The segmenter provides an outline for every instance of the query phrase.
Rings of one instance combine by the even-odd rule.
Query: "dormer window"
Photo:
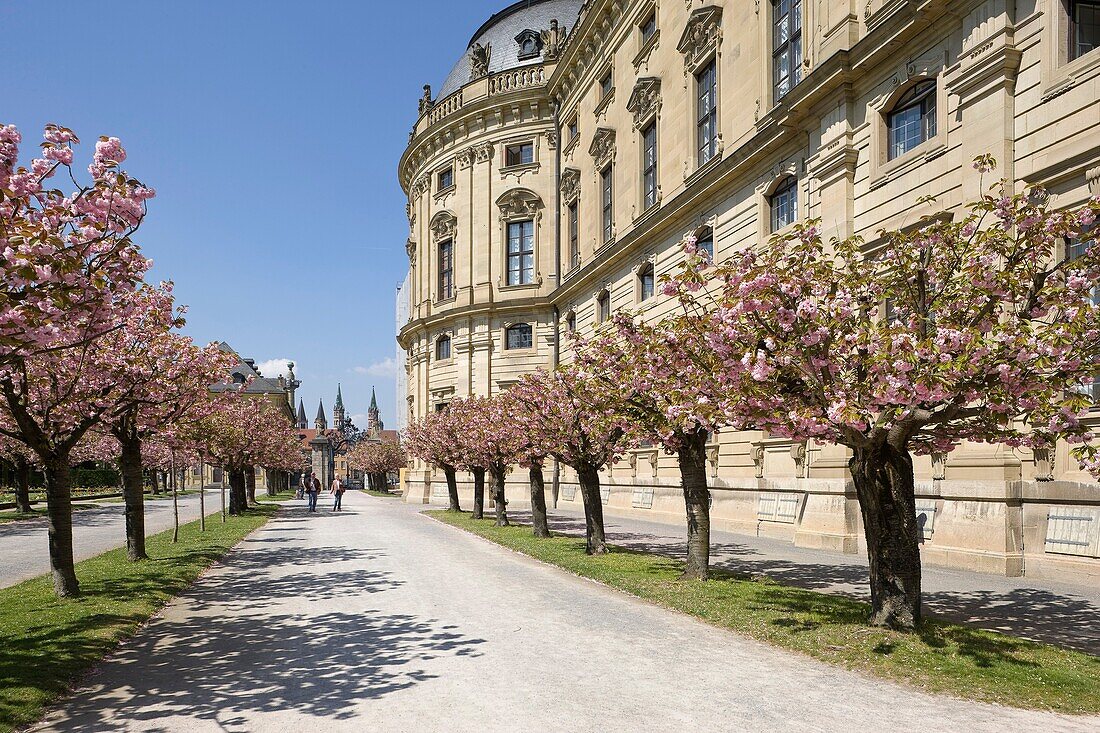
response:
[[[518,56],[518,60],[525,60],[539,57],[542,49],[542,40],[540,34],[533,30],[529,29],[524,29],[515,39],[519,47]]]

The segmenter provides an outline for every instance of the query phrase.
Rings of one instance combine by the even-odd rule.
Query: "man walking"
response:
[[[330,494],[335,496],[333,511],[341,511],[342,497],[345,490],[339,478],[340,477],[334,477],[330,490]]]
[[[319,479],[315,475],[311,475],[307,480],[306,489],[308,500],[308,512],[316,512],[317,501],[321,488]]]

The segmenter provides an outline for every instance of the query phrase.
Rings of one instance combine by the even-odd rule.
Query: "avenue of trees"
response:
[[[859,238],[825,241],[811,220],[715,263],[690,235],[683,239],[686,262],[679,272],[661,278],[660,294],[679,303],[667,318],[645,322],[635,313],[619,312],[585,338],[573,337],[572,359],[555,371],[531,373],[505,393],[461,399],[407,427],[403,442],[409,453],[444,471],[453,511],[460,510],[454,472],[467,469],[475,475],[475,516],[480,516],[485,471],[493,478],[497,524],[508,524],[502,476],[514,465],[530,468],[536,534],[547,535],[541,466],[549,456],[575,469],[585,512],[588,553],[606,553],[599,473],[631,447],[654,444],[677,456],[685,504],[688,534],[685,578],[707,579],[710,525],[706,446],[716,432],[752,430],[787,439],[837,444],[848,448],[850,476],[860,505],[870,564],[871,624],[912,630],[921,619],[921,567],[914,487],[913,455],[949,452],[966,440],[1046,450],[1066,440],[1085,469],[1100,476],[1100,457],[1082,417],[1092,404],[1088,391],[1100,359],[1100,250],[1093,245],[1100,197],[1075,210],[1054,210],[1042,189],[1013,192],[1002,182],[955,217],[931,216],[905,231],[883,232],[873,248]],[[994,160],[983,156],[974,166],[983,175],[994,169]]]
[[[223,466],[239,484],[242,472],[257,465],[288,470],[300,465],[297,435],[283,416],[235,390],[214,394],[209,386],[225,380],[236,359],[213,346],[199,347],[180,333],[185,309],[175,306],[171,283],[147,283],[145,278],[150,265],[134,239],[156,193],[120,168],[127,155],[118,138],[101,137],[96,143],[86,177],[75,168],[76,134],[58,125],[46,126],[39,154],[27,168],[19,165],[21,134],[13,125],[0,125],[0,456],[15,467],[18,511],[30,511],[29,476],[34,468],[44,473],[48,520],[49,554],[55,590],[59,596],[76,596],[80,590],[73,563],[72,526],[73,466],[90,460],[117,464],[124,490],[128,558],[136,562],[145,558],[143,490],[145,473],[172,472],[204,460]],[[232,511],[243,511],[246,505],[235,491]]]
[[[388,474],[397,472],[406,466],[406,459],[404,451],[398,444],[387,442],[373,442],[362,440],[348,450],[346,460],[352,468],[363,472],[367,478],[367,488],[378,491],[388,491]]]

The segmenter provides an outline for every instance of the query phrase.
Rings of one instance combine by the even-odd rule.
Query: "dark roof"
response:
[[[306,414],[304,408],[304,402],[300,399],[297,416],[297,422],[300,424],[308,424]]]
[[[327,422],[326,419],[323,406],[323,400],[319,400],[319,404],[315,420],[318,421]]]
[[[516,38],[521,32],[528,29],[539,32],[550,27],[550,21],[555,19],[570,32],[579,15],[584,0],[522,0],[509,6],[490,17],[475,33],[467,45],[465,53],[461,56],[439,89],[435,99],[441,99],[456,91],[470,81],[470,48],[476,43],[491,45],[488,73],[493,74],[505,70],[540,63],[542,58],[519,60],[520,50]]]

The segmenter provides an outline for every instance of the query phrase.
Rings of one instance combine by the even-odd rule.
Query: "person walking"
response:
[[[306,472],[302,472],[302,473],[299,477],[299,479],[296,491],[296,499],[300,500],[304,498],[304,494],[306,485],[306,482],[308,478]]]
[[[334,495],[335,499],[332,511],[342,511],[342,497],[345,490],[339,477],[334,477],[330,490],[330,494]]]
[[[318,497],[321,490],[321,485],[318,477],[314,475],[307,480],[307,486],[306,490],[308,499],[308,512],[315,512],[317,504]]]

